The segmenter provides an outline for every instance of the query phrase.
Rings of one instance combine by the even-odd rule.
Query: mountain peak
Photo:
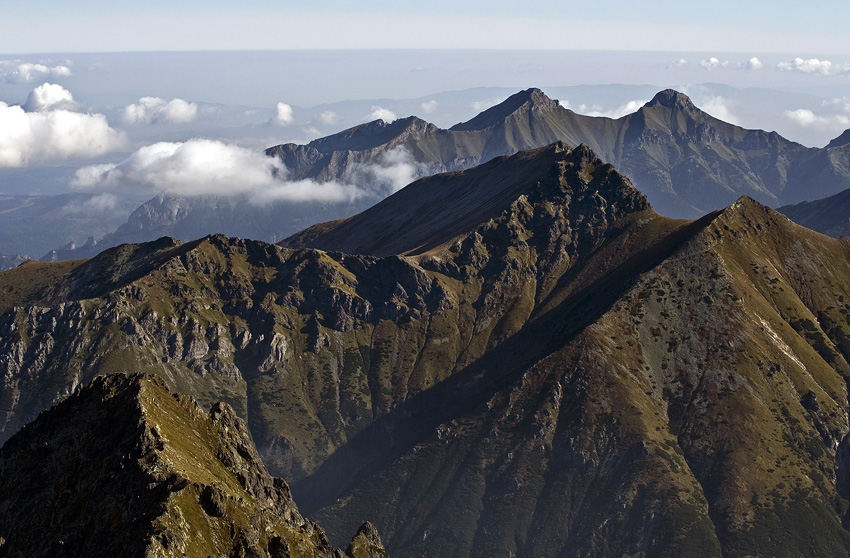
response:
[[[551,111],[560,107],[558,101],[551,99],[541,90],[537,88],[530,88],[512,95],[502,102],[484,111],[467,122],[457,124],[449,130],[456,131],[463,131],[482,130],[501,123],[507,118],[516,113],[534,110]]]
[[[672,89],[666,89],[656,94],[644,107],[662,106],[667,108],[691,111],[697,108],[688,96],[682,93]]]
[[[826,147],[827,149],[844,146],[850,144],[850,129],[846,129],[842,134],[830,141]]]
[[[517,200],[532,213],[536,210],[544,212],[558,206],[574,222],[579,217],[587,223],[598,217],[603,227],[628,213],[650,209],[646,198],[610,165],[605,165],[585,143],[571,150],[564,142],[556,142],[545,147],[520,152],[511,156],[500,157],[477,167],[463,171],[435,175],[418,180],[364,212],[344,221],[317,225],[283,241],[283,245],[291,247],[309,247],[332,251],[380,256],[396,254],[417,255],[448,243],[487,223],[492,224],[514,211]]]

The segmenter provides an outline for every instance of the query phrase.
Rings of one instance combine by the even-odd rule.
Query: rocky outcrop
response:
[[[168,557],[172,556],[283,557],[304,555],[334,557],[387,556],[373,527],[365,524],[351,542],[351,549],[346,555],[332,547],[322,529],[299,514],[285,481],[269,476],[253,444],[246,425],[227,404],[218,403],[207,413],[188,397],[172,395],[161,380],[146,375],[116,375],[100,377],[27,426],[2,447],[0,458],[0,555],[12,557],[111,556]]]

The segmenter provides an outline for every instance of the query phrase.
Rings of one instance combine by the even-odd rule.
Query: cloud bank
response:
[[[0,77],[6,81],[12,83],[29,83],[41,79],[66,77],[72,75],[70,68],[67,64],[50,66],[40,63],[32,63],[19,60],[0,60]]]
[[[764,64],[756,57],[752,57],[746,61],[738,64],[738,68],[748,70],[759,70],[763,68]]]
[[[777,68],[782,71],[795,71],[810,74],[830,75],[850,73],[850,65],[846,64],[842,65],[838,65],[834,64],[828,60],[821,60],[816,58],[806,59],[797,57],[795,59],[778,63]]]
[[[841,129],[850,126],[850,118],[844,115],[834,115],[826,117],[817,115],[810,109],[802,109],[790,110],[784,112],[785,117],[804,128],[810,128],[824,130],[828,130]]]
[[[558,102],[564,108],[573,110],[577,113],[594,117],[604,117],[616,119],[635,112],[649,101],[649,99],[639,99],[626,102],[613,109],[608,110],[604,110],[601,105],[593,105],[583,104],[573,107],[568,100],[562,100]]]
[[[184,123],[193,121],[197,117],[198,109],[197,104],[188,102],[182,99],[176,98],[169,100],[156,97],[141,97],[137,103],[126,106],[122,111],[121,118],[126,124],[154,124],[163,122],[170,123]]]
[[[354,165],[342,182],[317,182],[310,180],[291,180],[287,178],[288,172],[279,160],[242,147],[208,139],[193,139],[182,143],[162,142],[140,148],[124,161],[113,164],[90,165],[77,170],[71,186],[80,191],[109,193],[130,192],[151,195],[161,193],[184,196],[211,195],[227,196],[244,195],[256,203],[264,203],[282,200],[296,202],[347,202],[365,196],[385,197],[425,174],[426,169],[400,147],[388,152],[375,164]]]
[[[45,83],[31,92],[25,108],[0,102],[0,167],[23,167],[44,163],[49,164],[61,160],[78,157],[85,158],[95,157],[119,148],[124,144],[124,135],[110,127],[105,116],[101,114],[85,114],[72,111],[74,99],[69,92],[59,86]]]
[[[700,66],[708,71],[712,71],[718,68],[725,67],[729,65],[729,61],[721,61],[715,57],[711,57],[708,59],[700,61]]]

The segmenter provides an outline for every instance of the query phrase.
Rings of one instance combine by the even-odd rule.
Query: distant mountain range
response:
[[[216,235],[182,244],[172,239],[112,248],[87,261],[29,262],[0,274],[0,429],[5,439],[96,376],[122,371],[150,373],[207,407],[224,400],[243,418],[269,471],[290,480],[298,507],[325,527],[333,544],[343,546],[365,518],[373,522],[393,556],[846,556],[850,551],[848,381],[850,372],[850,244],[809,231],[747,196],[691,222],[660,216],[629,179],[585,147],[556,143],[463,170],[419,180],[358,216],[313,227],[277,245]],[[194,436],[188,428],[164,432],[169,440]]]
[[[296,176],[328,180],[342,178],[353,163],[362,163],[401,145],[419,162],[436,171],[462,170],[500,156],[562,140],[573,147],[585,143],[606,162],[616,165],[645,194],[656,209],[666,216],[692,218],[727,205],[741,195],[748,195],[765,204],[773,206],[826,197],[850,187],[850,137],[846,133],[822,149],[805,147],[771,132],[749,130],[721,121],[698,109],[686,95],[672,90],[662,91],[638,111],[618,119],[583,116],[561,106],[536,88],[522,91],[464,123],[442,130],[413,116],[388,124],[377,120],[304,145],[287,144],[268,149],[267,154],[279,157]]]
[[[285,144],[267,149],[267,155],[279,158],[288,167],[292,179],[352,181],[355,174],[366,165],[379,163],[395,150],[405,150],[416,164],[419,176],[469,168],[500,156],[561,141],[573,146],[584,143],[627,175],[661,214],[679,218],[693,218],[729,204],[744,194],[772,207],[825,197],[850,188],[850,137],[845,133],[823,149],[803,147],[772,132],[745,129],[719,120],[695,107],[687,96],[672,90],[662,91],[638,111],[618,119],[584,116],[565,108],[536,88],[519,92],[470,120],[445,130],[414,116],[387,123],[379,119],[305,144]],[[303,203],[279,202],[262,206],[242,198],[202,197],[180,198],[161,195],[140,206],[120,228],[93,242],[57,247],[40,257],[46,260],[91,257],[107,247],[130,242],[143,242],[167,235],[187,241],[213,232],[274,242],[316,222],[347,217],[367,208],[387,194],[371,191],[355,200],[338,203]]]

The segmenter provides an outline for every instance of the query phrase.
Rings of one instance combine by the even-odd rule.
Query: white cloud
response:
[[[401,146],[397,146],[380,157],[376,163],[353,165],[346,175],[346,182],[356,184],[374,193],[384,196],[394,193],[415,180],[429,174],[427,165],[415,161],[411,154]]]
[[[273,123],[280,126],[285,126],[291,124],[294,119],[292,106],[279,101],[276,106],[276,111],[275,116],[272,120]]]
[[[382,120],[387,123],[392,122],[397,119],[396,114],[389,110],[378,106],[372,106],[371,109],[372,111],[368,117],[368,121],[378,120]]]
[[[126,106],[122,112],[122,120],[128,124],[153,124],[162,122],[175,123],[183,123],[192,121],[196,118],[198,110],[197,104],[188,102],[182,99],[176,98],[169,101],[156,97],[141,97],[138,103]]]
[[[685,58],[681,58],[677,60],[672,62],[667,66],[670,67],[683,67],[687,65],[688,65],[688,60],[684,59]]]
[[[31,112],[46,112],[52,110],[62,109],[69,110],[76,110],[77,106],[73,99],[72,94],[61,86],[56,84],[44,83],[33,90],[29,95],[27,101],[23,106],[24,110]]]
[[[717,96],[704,99],[700,99],[698,106],[705,112],[710,114],[716,118],[732,124],[738,125],[740,121],[730,108],[733,102],[721,96]]]
[[[601,105],[595,104],[594,105],[582,104],[572,108],[568,100],[564,100],[558,102],[564,108],[573,110],[577,113],[594,117],[604,117],[616,119],[635,112],[649,101],[648,99],[643,99],[639,100],[634,100],[624,103],[613,109],[605,110]]]
[[[247,192],[256,188],[270,185],[274,180],[275,159],[269,158],[260,153],[214,140],[202,139],[193,139],[183,143],[161,142],[140,148],[124,161],[117,164],[94,165],[78,169],[72,184],[80,190],[95,191],[121,191],[127,189],[143,192],[162,192],[179,195],[214,194],[222,195]]]
[[[26,112],[21,106],[10,106],[0,101],[0,167],[21,167],[75,157],[94,157],[117,149],[123,145],[125,136],[110,127],[105,116],[98,114],[82,114],[62,109],[39,112]]]
[[[505,97],[501,97],[499,98],[492,98],[478,101],[474,101],[471,105],[474,111],[479,112],[483,111],[499,104],[505,100]]]
[[[841,97],[823,101],[822,105],[825,107],[836,107],[846,113],[850,113],[850,97]]]
[[[332,202],[350,201],[363,196],[384,197],[424,174],[424,167],[416,163],[402,147],[389,152],[375,164],[355,165],[345,180],[319,183],[311,180],[288,180],[287,170],[278,159],[265,156],[262,152],[207,139],[195,139],[180,143],[161,142],[141,148],[124,161],[116,164],[91,165],[78,170],[72,184],[77,190],[93,192],[132,192],[145,194],[162,193],[187,196],[200,195],[244,195],[257,204],[283,200],[297,202],[311,201]]]
[[[335,112],[331,111],[325,111],[321,113],[319,118],[322,124],[329,125],[335,125],[339,120],[339,116]]]
[[[825,130],[843,129],[850,125],[850,118],[843,115],[834,115],[826,117],[817,115],[811,110],[802,108],[791,111],[785,111],[784,115],[789,119],[801,127]]]
[[[423,102],[420,106],[424,113],[429,114],[433,114],[437,109],[439,103],[435,100],[429,100],[431,101]]]
[[[838,65],[834,64],[828,60],[820,60],[816,58],[808,59],[803,59],[798,57],[790,61],[783,61],[777,64],[777,68],[782,71],[796,71],[809,74],[818,74],[825,75],[842,74],[850,72],[850,65],[846,64],[842,65]]]
[[[65,214],[76,215],[107,214],[112,214],[118,206],[118,198],[113,194],[108,192],[92,196],[87,200],[81,202],[77,201],[72,202],[61,208],[61,212]]]
[[[18,83],[29,83],[39,79],[66,77],[71,75],[71,71],[67,63],[51,66],[40,63],[25,62],[20,60],[0,60],[0,76],[9,82]]]
[[[708,71],[712,71],[716,69],[721,67],[725,67],[729,65],[729,61],[720,61],[717,57],[712,57],[706,60],[702,60],[700,63],[700,66]]]
[[[764,64],[756,57],[752,57],[746,61],[738,64],[738,68],[742,69],[751,70],[759,70],[763,68]]]

